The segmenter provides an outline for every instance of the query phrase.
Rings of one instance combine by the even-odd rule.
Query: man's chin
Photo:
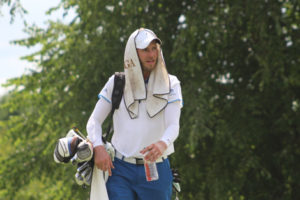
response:
[[[145,71],[151,72],[152,71],[156,68],[155,67],[153,64],[152,66],[150,65],[146,66],[144,66],[143,69]]]
[[[147,70],[148,71],[150,72],[154,70],[155,68],[155,66],[151,67],[148,67]]]

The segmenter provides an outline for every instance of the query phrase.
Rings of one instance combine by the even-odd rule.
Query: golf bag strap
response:
[[[123,72],[115,72],[114,83],[114,85],[112,93],[112,98],[111,96],[112,102],[112,109],[110,114],[110,118],[111,120],[108,126],[104,136],[102,136],[102,139],[105,144],[107,140],[109,135],[112,131],[113,115],[115,110],[118,109],[123,95],[123,92],[125,84],[125,73]]]

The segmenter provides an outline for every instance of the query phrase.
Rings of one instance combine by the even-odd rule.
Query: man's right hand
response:
[[[102,145],[101,145],[94,148],[94,162],[98,169],[101,169],[103,171],[108,171],[110,177],[112,174],[111,168],[112,169],[114,169],[114,167],[111,159],[104,146]]]

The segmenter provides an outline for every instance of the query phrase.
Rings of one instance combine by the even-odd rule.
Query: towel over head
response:
[[[130,36],[127,42],[124,55],[125,86],[124,91],[124,97],[125,105],[131,118],[133,119],[138,117],[139,101],[142,100],[146,100],[146,108],[148,115],[152,118],[166,107],[168,102],[168,95],[170,92],[170,82],[168,74],[165,63],[163,58],[163,54],[160,45],[161,41],[151,30],[142,28],[133,32]],[[146,49],[153,40],[157,41],[156,46],[157,44],[158,56],[156,66],[151,72],[149,79],[146,85],[143,75],[142,68],[136,49]]]

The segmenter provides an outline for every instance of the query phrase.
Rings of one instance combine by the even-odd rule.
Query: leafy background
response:
[[[84,132],[87,120],[97,100],[97,94],[113,72],[122,71],[124,49],[128,36],[139,27],[146,27],[154,30],[163,42],[164,55],[169,73],[176,75],[181,82],[184,101],[184,106],[182,110],[180,135],[175,144],[177,152],[171,156],[171,164],[179,169],[182,178],[180,199],[243,200],[247,199],[256,200],[293,200],[300,199],[299,187],[300,151],[300,116],[299,112],[300,94],[300,39],[299,34],[300,14],[300,0],[204,0],[200,1],[154,0],[129,1],[103,0],[62,0],[58,6],[47,11],[50,13],[63,6],[66,16],[69,9],[75,9],[76,15],[71,23],[65,24],[58,21],[49,22],[48,27],[43,29],[33,25],[26,25],[27,38],[15,41],[16,45],[31,47],[40,44],[42,49],[24,58],[38,65],[38,69],[18,78],[10,79],[6,84],[15,88],[0,99],[0,199],[89,199],[89,190],[76,185],[74,178],[75,167],[68,165],[59,165],[54,163],[52,155],[57,139],[64,136],[69,129],[75,125]],[[10,5],[12,17],[18,12],[24,12],[20,1],[1,0],[0,6],[6,4]]]

